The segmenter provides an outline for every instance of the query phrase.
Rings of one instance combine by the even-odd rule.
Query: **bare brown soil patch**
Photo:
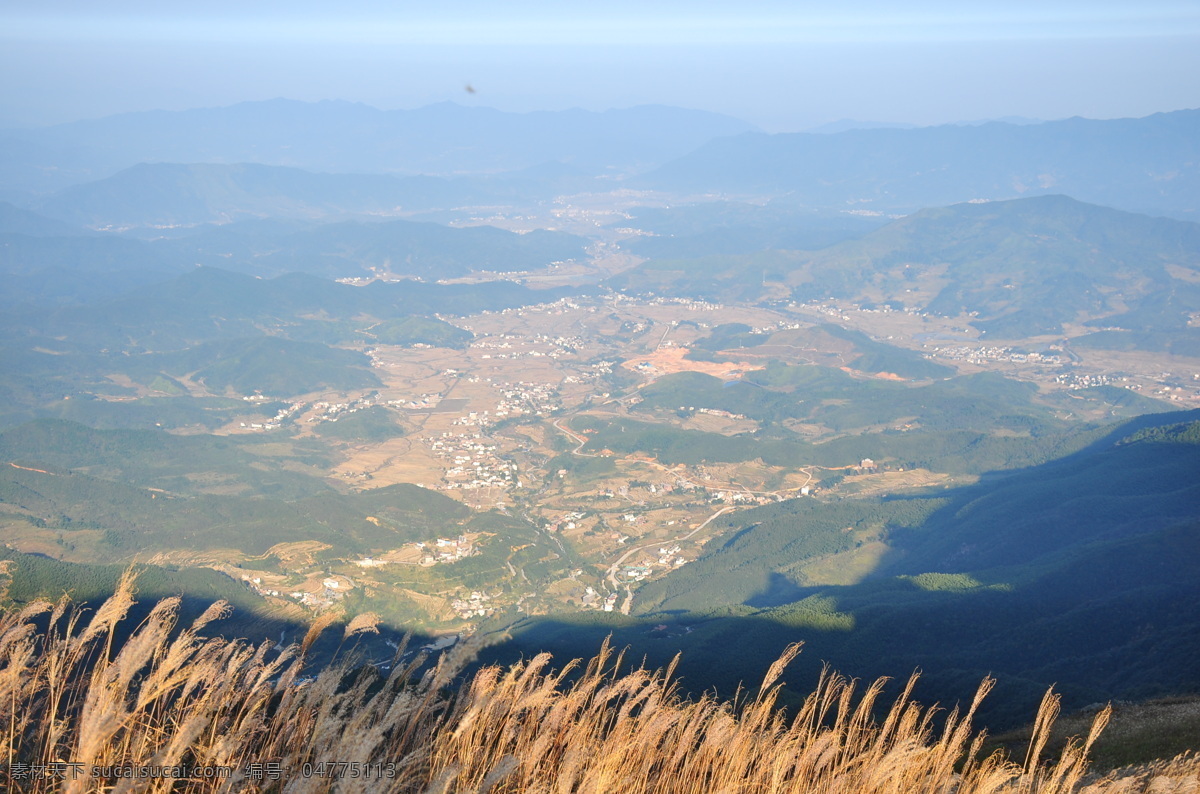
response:
[[[697,372],[727,379],[738,378],[747,370],[757,369],[758,365],[747,362],[713,362],[695,361],[684,358],[690,350],[682,347],[664,347],[647,354],[626,360],[621,366],[636,371],[639,364],[648,364],[660,375],[688,371]]]

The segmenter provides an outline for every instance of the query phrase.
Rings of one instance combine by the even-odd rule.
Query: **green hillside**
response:
[[[97,559],[114,562],[128,559],[133,555],[159,551],[235,549],[247,555],[261,555],[278,543],[312,541],[332,545],[334,553],[342,557],[395,548],[404,543],[427,540],[440,533],[459,534],[458,523],[464,512],[457,502],[413,486],[390,486],[365,496],[338,493],[316,483],[305,496],[278,489],[279,497],[252,492],[232,494],[206,492],[179,493],[32,463],[24,468],[8,466],[0,470],[0,516],[5,520],[60,531],[63,546],[96,542]],[[83,532],[78,542],[72,540],[73,532]],[[269,484],[262,491],[271,495]]]
[[[681,673],[689,685],[729,691],[793,640],[806,641],[797,676],[815,675],[823,661],[864,676],[906,676],[916,667],[926,671],[917,696],[948,703],[965,696],[984,673],[999,677],[996,696],[985,708],[984,719],[993,726],[1013,725],[1055,681],[1068,709],[1114,698],[1136,699],[1200,688],[1194,657],[1200,652],[1200,621],[1193,607],[1200,590],[1200,418],[1194,412],[1141,419],[1106,429],[1079,451],[1034,467],[988,476],[973,486],[879,499],[799,499],[718,518],[724,532],[699,559],[636,591],[633,618],[609,617],[585,622],[529,621],[514,640],[514,649],[536,647],[571,653],[611,631],[615,642],[657,662],[682,649]]]
[[[809,465],[844,469],[868,457],[889,468],[921,468],[954,474],[975,473],[1033,465],[1070,451],[1081,442],[1080,429],[1061,419],[1057,407],[1040,399],[1034,386],[989,373],[912,383],[856,377],[833,367],[771,363],[732,382],[695,372],[668,374],[639,390],[640,400],[631,411],[638,419],[581,416],[571,421],[574,429],[592,431],[586,449],[596,452],[607,449],[620,453],[650,453],[663,463],[739,462],[760,459],[767,464],[792,468]],[[674,420],[700,409],[726,411],[758,421],[758,430],[730,436],[674,426]],[[898,350],[895,356],[883,345],[891,368],[940,374],[940,367]],[[798,421],[807,429],[802,437],[788,428]]]
[[[69,594],[74,602],[96,606],[111,595],[127,566],[115,565],[74,565],[38,555],[25,554],[9,549],[0,549],[0,560],[11,564],[4,575],[6,604],[25,604],[40,598],[56,599],[63,594]],[[169,569],[158,566],[139,566],[137,581],[140,600],[151,603],[166,596],[187,594],[185,611],[195,615],[217,600],[225,600],[234,608],[236,617],[230,628],[237,631],[251,631],[260,636],[268,636],[263,625],[267,609],[264,600],[230,577],[209,569]]]
[[[541,268],[555,261],[582,259],[585,255],[586,239],[562,232],[539,230],[519,234],[489,226],[451,227],[435,223],[398,220],[368,222],[306,223],[263,219],[208,228],[190,237],[154,243],[151,247],[167,260],[180,260],[269,277],[292,272],[302,272],[329,278],[370,275],[375,272],[430,279],[452,278],[478,271],[507,272]]]
[[[280,498],[295,498],[331,490],[320,478],[331,462],[330,454],[315,443],[257,436],[176,435],[158,430],[98,430],[74,422],[44,419],[24,424],[0,433],[0,461],[59,471],[71,471],[142,487],[163,489],[174,494],[235,493],[264,493]]]
[[[44,308],[95,302],[109,299],[146,284],[170,279],[184,271],[188,265],[172,257],[164,258],[145,244],[138,241],[96,234],[86,235],[61,231],[53,236],[43,236],[39,227],[32,222],[5,224],[6,218],[0,213],[0,228],[4,227],[29,230],[0,232],[0,301],[7,306],[31,304]]]
[[[412,316],[385,320],[379,323],[357,331],[360,336],[383,344],[409,346],[417,344],[458,349],[466,347],[472,339],[471,333],[436,318]]]
[[[401,324],[394,330],[403,345],[422,340],[422,336],[456,344],[466,337],[429,315],[506,308],[557,299],[559,291],[533,291],[513,283],[445,285],[411,282],[373,283],[360,288],[308,275],[295,273],[268,280],[201,266],[167,282],[147,285],[114,299],[86,306],[65,307],[51,312],[27,310],[6,317],[3,326],[14,338],[49,337],[60,342],[69,341],[95,351],[105,347],[141,351],[172,350],[203,341],[260,335],[264,331],[334,344],[366,336],[356,333],[384,321],[400,321],[407,317],[420,318],[424,323]]]
[[[300,169],[252,163],[142,162],[95,181],[71,186],[40,202],[43,214],[93,228],[109,228],[190,226],[266,217],[312,218],[388,211],[402,205],[434,206],[494,198],[481,184],[430,178],[385,175],[312,173]]]
[[[769,294],[770,284],[786,283],[797,301],[840,299],[872,304],[888,302],[941,315],[975,314],[972,324],[989,337],[1009,340],[1061,332],[1064,322],[1089,321],[1092,325],[1148,332],[1184,333],[1191,314],[1200,310],[1200,288],[1193,282],[1200,271],[1200,224],[1150,217],[1083,203],[1062,195],[1045,196],[924,209],[862,236],[810,253],[784,251],[653,259],[610,280],[612,286],[636,291],[695,296],[711,300],[758,299]]]
[[[202,266],[165,281],[141,284],[117,297],[50,309],[22,303],[4,314],[0,322],[6,341],[0,352],[6,373],[0,388],[0,427],[43,416],[70,419],[101,427],[216,427],[264,407],[194,398],[180,382],[186,376],[216,395],[260,392],[288,397],[321,388],[350,389],[378,384],[364,354],[337,347],[380,344],[463,348],[473,335],[434,314],[502,309],[559,298],[561,290],[534,291],[512,282],[446,285],[415,282],[378,282],[359,287],[331,282],[311,275],[291,274],[268,280]]]
[[[798,298],[858,297],[866,286],[902,300],[907,289],[944,281],[930,301],[918,308],[944,315],[978,312],[974,325],[993,337],[1016,338],[1060,331],[1063,322],[1118,314],[1122,306],[1149,307],[1162,303],[1162,292],[1179,292],[1172,312],[1157,312],[1156,326],[1174,323],[1180,314],[1200,308],[1192,288],[1172,274],[1168,265],[1200,272],[1200,225],[1144,216],[1082,203],[1062,195],[923,210],[857,240],[843,243],[816,254],[791,276]]]
[[[345,441],[361,442],[366,441],[381,441],[403,435],[405,430],[396,422],[393,412],[382,406],[370,406],[351,414],[337,417],[335,421],[322,422],[313,429],[315,433],[324,438]]]
[[[437,492],[404,483],[349,493],[327,477],[340,442],[394,437],[403,433],[388,410],[376,406],[321,425],[325,439],[248,436],[174,435],[162,431],[96,430],[66,421],[42,420],[0,432],[0,527],[27,552],[13,598],[24,601],[36,594],[55,596],[69,583],[78,593],[101,594],[111,576],[79,567],[82,562],[125,566],[132,560],[172,560],[188,567],[223,565],[269,572],[278,609],[282,597],[295,611],[295,592],[336,573],[356,583],[339,595],[337,607],[350,613],[373,612],[399,631],[445,623],[444,609],[428,610],[462,591],[483,590],[493,593],[512,586],[512,565],[519,565],[523,575],[540,581],[555,574],[558,556],[527,519],[495,511],[476,511]],[[403,546],[461,536],[471,536],[471,553],[449,565],[417,565],[419,554],[403,563],[367,571],[353,563],[354,559],[400,551]],[[219,597],[198,571],[174,582],[190,598]],[[251,623],[264,615],[259,606],[249,605]]]
[[[800,253],[783,250],[772,250],[743,254],[708,254],[687,258],[654,258],[606,280],[604,284],[614,289],[633,292],[688,296],[718,302],[737,300],[757,300],[767,294],[766,282],[781,282],[805,260]]]
[[[344,390],[376,386],[381,383],[369,367],[369,358],[361,352],[333,348],[323,345],[271,337],[206,342],[177,354],[160,353],[155,356],[166,371],[176,375],[185,375],[205,385],[209,391],[219,394],[229,391],[239,395],[257,392],[278,396],[288,396],[326,389]]]
[[[653,236],[636,237],[626,242],[623,246],[640,256],[658,260],[692,259],[714,254],[721,255],[747,254],[766,249],[799,250],[817,250],[864,234],[884,224],[884,219],[795,207],[778,200],[762,206],[732,202],[715,201],[706,203],[662,208],[637,208],[629,219],[622,219],[619,224],[650,232]]]

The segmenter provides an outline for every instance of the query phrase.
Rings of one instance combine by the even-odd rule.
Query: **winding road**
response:
[[[726,506],[717,511],[686,535],[674,540],[658,541],[629,549],[608,568],[607,576],[615,591],[619,591],[621,586],[616,578],[616,574],[621,564],[632,555],[640,551],[656,546],[667,545],[681,541],[688,540],[714,520],[720,516],[735,509],[733,506]],[[626,584],[626,597],[620,608],[622,614],[629,615],[633,598],[632,589]]]
[[[721,508],[684,536],[673,540],[658,541],[629,549],[608,567],[607,577],[615,593],[621,590],[621,584],[616,577],[619,567],[634,554],[648,548],[689,540],[718,517],[736,509],[733,505]],[[583,457],[598,457],[598,455],[581,452],[583,448],[588,443],[588,439],[569,430],[562,425],[561,420],[555,419],[552,425],[579,445],[571,453]],[[620,607],[621,614],[626,615],[630,614],[633,597],[632,588],[627,583],[624,587],[626,596]],[[753,494],[765,494],[778,497],[779,492],[765,492],[753,491],[736,484],[720,486]],[[811,469],[799,469],[808,477],[803,486],[784,490],[797,491],[811,483],[813,479]],[[672,469],[656,461],[638,460],[667,472],[675,473]],[[713,483],[709,481],[707,485],[711,487]]]

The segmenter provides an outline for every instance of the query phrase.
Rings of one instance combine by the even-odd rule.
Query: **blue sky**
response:
[[[277,97],[354,100],[385,108],[408,108],[445,100],[517,111],[582,107],[595,110],[654,102],[730,113],[773,131],[795,130],[842,118],[927,124],[1009,116],[1045,118],[1134,116],[1200,105],[1200,2],[1049,2],[965,3],[687,2],[577,4],[558,2],[357,3],[349,12],[321,2],[208,3],[0,1],[0,123],[45,124],[132,110],[179,109]]]

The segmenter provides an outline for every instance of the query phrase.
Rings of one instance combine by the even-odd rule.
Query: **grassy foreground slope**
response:
[[[1109,716],[1101,711],[1085,738],[1068,743],[1057,757],[1043,760],[1040,753],[1059,708],[1049,692],[1037,715],[1037,728],[1023,758],[981,754],[982,739],[971,726],[972,714],[992,683],[983,681],[970,708],[945,715],[912,702],[906,686],[878,719],[872,711],[886,699],[881,681],[866,687],[833,674],[825,674],[795,714],[777,710],[778,681],[801,648],[792,645],[767,671],[759,689],[730,702],[681,699],[668,670],[619,673],[620,661],[607,646],[570,679],[543,654],[505,669],[490,666],[455,684],[464,655],[446,654],[432,668],[398,650],[390,670],[341,661],[304,680],[305,655],[328,623],[315,622],[302,642],[277,653],[235,641],[205,640],[199,633],[228,613],[220,601],[180,632],[176,626],[178,599],[161,600],[127,641],[112,640],[134,601],[126,579],[113,597],[86,621],[66,603],[39,602],[0,618],[0,750],[7,760],[0,773],[9,791],[107,791],[124,781],[140,791],[375,791],[504,792],[561,791],[680,792],[741,791],[768,792],[1077,792],[1160,791],[1196,778],[1200,761],[1184,757],[1134,778],[1085,781],[1087,752]],[[343,629],[343,646],[373,629],[367,622]]]

